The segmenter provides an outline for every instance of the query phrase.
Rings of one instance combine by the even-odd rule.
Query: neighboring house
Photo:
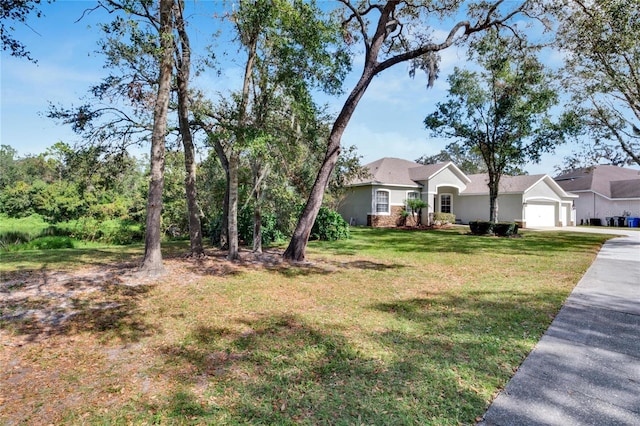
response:
[[[466,175],[451,162],[428,165],[423,165],[410,161],[394,158],[383,158],[365,166],[369,171],[369,177],[349,183],[345,196],[338,209],[343,218],[353,225],[366,225],[376,227],[395,226],[401,223],[401,213],[406,207],[406,200],[419,197],[429,205],[422,211],[422,224],[432,224],[434,212],[453,213],[460,224],[475,220],[489,220],[489,199],[488,178],[487,174]],[[566,192],[548,175],[505,176],[501,178],[498,202],[498,220],[503,221],[518,221],[525,227],[548,226],[569,226],[575,224],[573,201],[577,196]]]
[[[629,216],[634,217],[640,217],[640,170],[631,169],[608,165],[601,165],[592,167],[580,169],[557,176],[555,180],[565,191],[569,191],[579,196],[575,203],[577,221],[581,224],[594,223],[599,223],[603,225],[612,224],[607,222],[608,218]],[[619,225],[616,218],[614,224]]]

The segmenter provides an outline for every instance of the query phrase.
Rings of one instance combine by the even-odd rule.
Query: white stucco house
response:
[[[353,225],[364,225],[376,227],[395,226],[400,222],[401,213],[406,207],[406,200],[419,197],[429,205],[422,212],[422,224],[431,224],[434,212],[453,213],[456,217],[456,221],[465,224],[472,220],[489,220],[489,199],[488,178],[486,174],[467,175],[451,162],[425,165],[402,159],[385,157],[366,165],[369,172],[368,177],[350,183],[338,210],[345,220]],[[524,227],[575,226],[575,213],[572,202],[579,196],[565,192],[549,175],[502,176],[498,200],[498,221],[517,221]]]
[[[591,167],[579,169],[554,177],[555,181],[564,189],[579,196],[575,203],[577,223],[611,225],[611,219],[617,227],[619,217],[624,222],[629,222],[624,218],[633,217],[640,217],[640,170],[608,165],[600,165]],[[622,222],[622,226],[628,225]]]

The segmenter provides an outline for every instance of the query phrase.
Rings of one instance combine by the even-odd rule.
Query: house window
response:
[[[441,194],[440,197],[440,212],[445,213],[452,213],[452,195],[450,194]]]
[[[420,194],[418,192],[414,191],[409,191],[411,192],[407,192],[406,203],[405,209],[409,211],[408,202],[411,200],[420,198]]]
[[[389,191],[381,190],[376,190],[376,206],[375,213],[390,213],[389,206]]]

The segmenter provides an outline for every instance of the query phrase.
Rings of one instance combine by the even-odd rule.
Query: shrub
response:
[[[509,236],[516,235],[518,230],[518,225],[514,222],[498,222],[496,223],[488,221],[470,221],[469,224],[472,235],[484,235],[493,234],[499,236]]]
[[[501,236],[509,236],[516,235],[518,231],[518,225],[514,222],[499,222],[494,224],[493,231],[496,235]]]
[[[469,221],[469,225],[472,235],[484,235],[491,234],[493,231],[494,223],[489,221]]]
[[[456,218],[454,214],[448,213],[436,212],[433,217],[434,223],[434,224],[439,225],[451,224],[455,223]]]
[[[57,235],[67,235],[73,238],[88,241],[98,241],[109,244],[124,245],[143,240],[144,236],[141,225],[133,222],[115,219],[109,220],[102,222],[92,218],[86,218],[81,220],[74,220],[62,223],[56,224]]]
[[[28,233],[20,231],[8,231],[0,233],[0,248],[7,249],[14,245],[18,245],[22,244],[27,243],[32,240],[32,236]]]
[[[215,245],[219,245],[221,236],[223,219],[221,214],[212,218],[208,221],[202,221],[202,229],[203,235],[210,237],[211,244]]]
[[[349,224],[344,220],[340,214],[333,210],[323,206],[320,209],[318,215],[311,231],[310,238],[329,241],[333,241],[341,239],[347,239],[350,237],[349,232]]]
[[[278,228],[277,218],[275,214],[263,211],[262,214],[261,221],[262,245],[268,245],[285,239],[285,234]],[[253,240],[253,229],[254,213],[252,209],[243,209],[238,216],[238,228],[239,238],[247,244],[252,244]],[[215,243],[219,242],[220,229],[222,222],[221,216],[214,225],[217,229],[217,240]]]

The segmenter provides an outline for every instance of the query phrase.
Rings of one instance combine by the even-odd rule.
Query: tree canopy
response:
[[[439,52],[466,41],[472,35],[508,25],[514,17],[524,13],[532,17],[538,15],[537,3],[528,1],[505,4],[500,0],[494,3],[482,1],[465,4],[468,18],[451,22],[451,18],[461,11],[461,4],[457,2],[436,3],[393,0],[377,3],[340,0],[344,6],[342,10],[344,41],[347,45],[360,45],[364,52],[364,61],[361,74],[345,101],[333,124],[326,146],[326,154],[290,242],[284,254],[285,258],[293,260],[303,260],[310,233],[323,201],[324,194],[340,154],[342,136],[358,105],[374,77],[384,71],[400,63],[406,62],[410,64],[410,74],[414,75],[419,69],[427,74],[428,86],[432,86],[438,74]],[[512,25],[511,30],[517,32],[517,28]],[[443,24],[445,30],[436,27]],[[433,34],[444,34],[439,38]]]
[[[453,74],[448,78],[450,86],[447,100],[438,104],[435,111],[427,116],[424,123],[435,135],[455,138],[467,152],[480,154],[487,170],[490,195],[490,221],[496,221],[498,217],[497,195],[500,179],[510,168],[519,166],[531,161],[538,161],[542,153],[552,151],[555,145],[563,140],[563,129],[561,125],[553,123],[550,116],[550,109],[558,103],[558,94],[552,83],[552,77],[531,51],[523,48],[521,40],[513,37],[505,37],[493,29],[473,48],[472,57],[480,67],[481,71],[471,71],[456,67]]]
[[[558,33],[559,44],[567,56],[565,70],[565,85],[573,97],[573,107],[583,119],[593,143],[586,143],[585,150],[591,161],[598,162],[602,157],[608,162],[623,164],[630,163],[640,164],[640,42],[640,5],[637,1],[609,0],[584,1],[580,0],[565,0],[560,15],[560,25]]]
[[[26,25],[27,18],[31,16],[41,17],[42,13],[39,7],[42,0],[4,0],[0,2],[0,39],[3,51],[9,51],[12,56],[22,57],[35,62],[35,59],[31,55],[24,43],[14,37],[13,33],[15,29],[16,24]]]

